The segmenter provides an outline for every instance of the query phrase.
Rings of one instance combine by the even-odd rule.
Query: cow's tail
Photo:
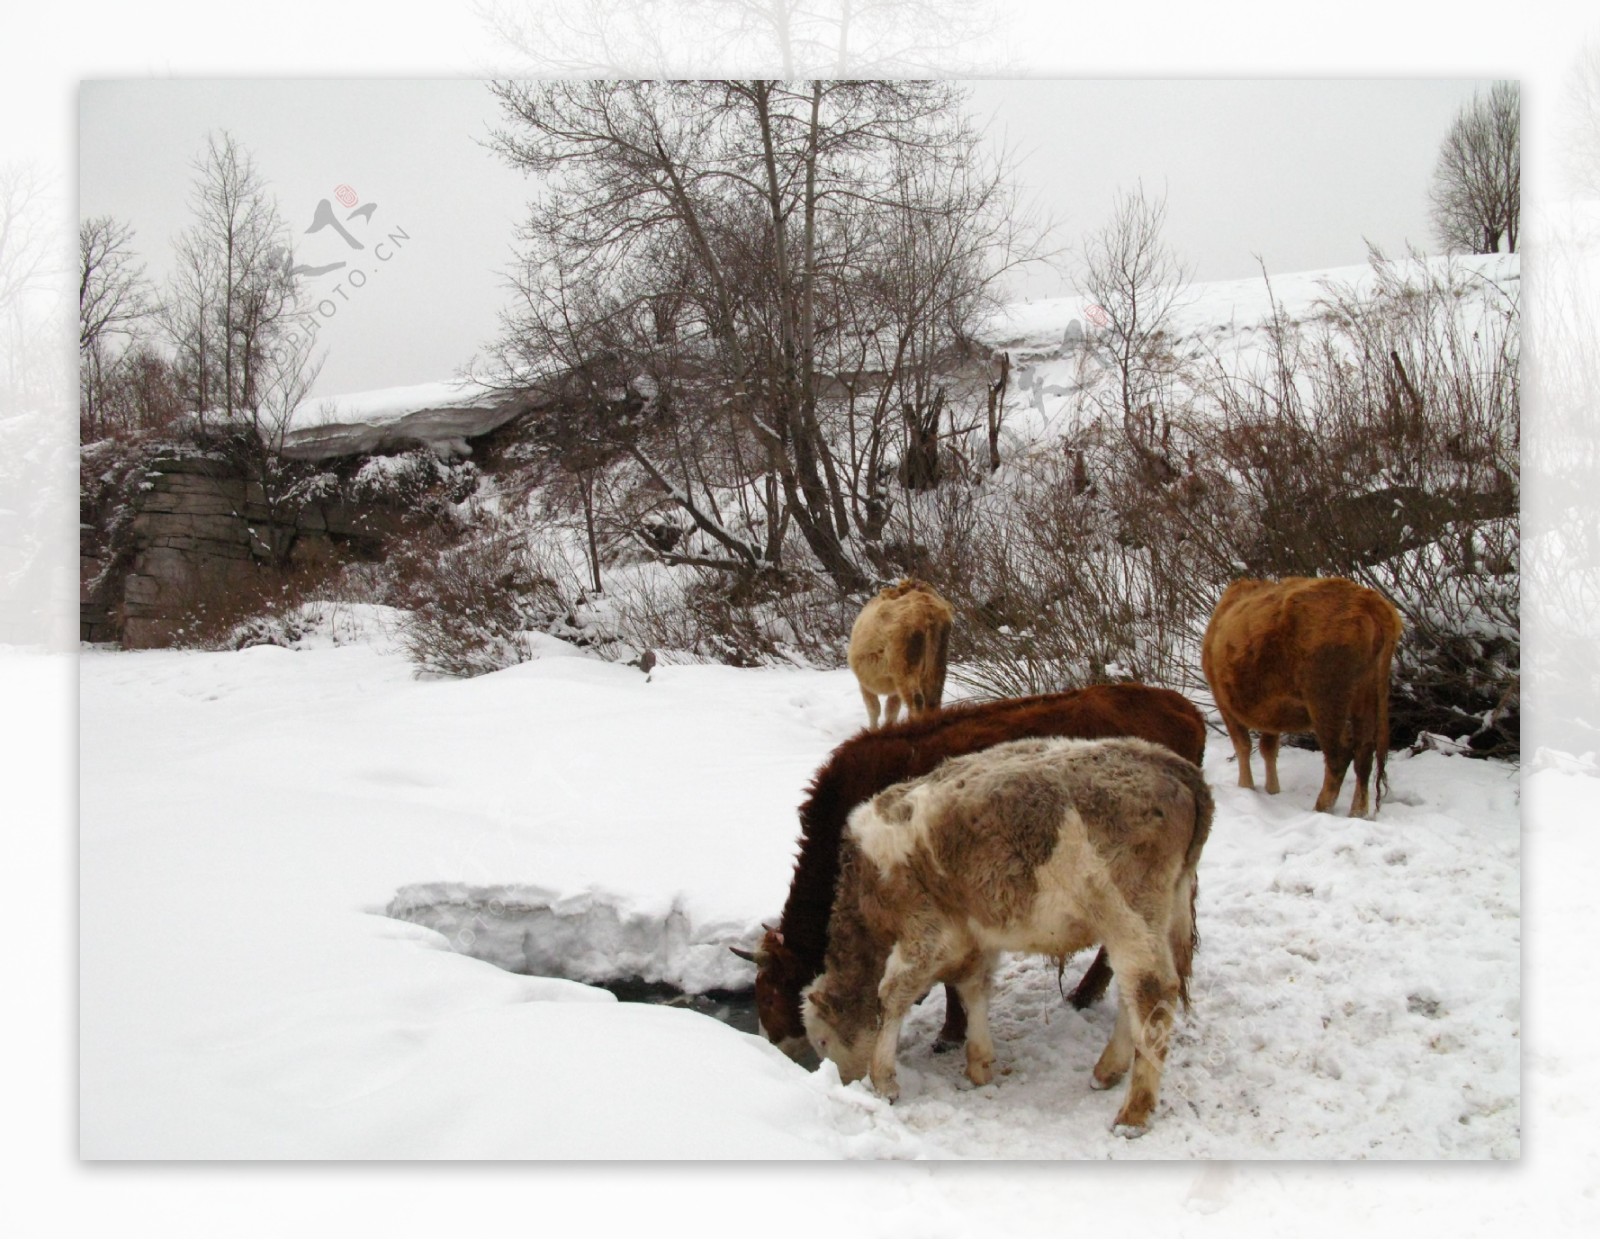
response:
[[[937,710],[941,707],[947,671],[951,619],[946,615],[937,623],[935,639],[930,645],[927,663],[924,668],[923,682],[927,685],[927,708]]]
[[[1203,847],[1209,835],[1214,816],[1214,797],[1199,768],[1185,761],[1180,766],[1193,799],[1195,812],[1194,826],[1174,893],[1174,909],[1178,920],[1174,924],[1171,942],[1178,979],[1179,996],[1186,1010],[1190,1005],[1188,985],[1194,956],[1200,944],[1196,914],[1198,887],[1197,867]]]
[[[1375,767],[1373,815],[1377,814],[1387,790],[1386,759],[1389,748],[1391,676],[1393,657],[1404,628],[1397,612],[1392,612],[1393,623],[1382,647],[1379,659],[1375,740]]]
[[[948,617],[939,617],[929,626],[915,625],[904,635],[903,660],[912,684],[911,693],[906,703],[909,710],[918,715],[925,710],[936,710],[941,706],[947,665],[950,624]]]

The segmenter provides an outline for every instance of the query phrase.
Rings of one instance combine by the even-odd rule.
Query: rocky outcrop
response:
[[[247,590],[270,565],[302,565],[344,559],[373,559],[381,554],[385,541],[401,529],[402,513],[382,505],[355,506],[341,502],[309,503],[290,513],[270,511],[260,484],[249,482],[235,465],[210,455],[163,457],[150,462],[133,505],[129,542],[115,562],[92,556],[83,558],[80,597],[80,632],[85,641],[119,640],[128,649],[167,644],[175,622],[199,598],[224,598]]]

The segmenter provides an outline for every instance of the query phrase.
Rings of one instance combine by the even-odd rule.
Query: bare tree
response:
[[[305,486],[314,471],[282,454],[294,413],[314,383],[323,361],[313,355],[314,335],[296,329],[297,289],[288,231],[251,155],[226,131],[210,134],[194,165],[193,224],[175,241],[176,267],[160,317],[174,352],[186,403],[198,416],[201,439],[246,478],[248,505],[265,516],[256,533],[266,559],[282,567],[295,541],[297,515],[309,498]]]
[[[1496,253],[1504,240],[1508,252],[1517,252],[1520,217],[1520,93],[1516,83],[1497,82],[1484,98],[1475,93],[1472,101],[1460,109],[1442,145],[1429,194],[1431,216],[1439,242],[1450,252]]]
[[[314,354],[315,336],[285,333],[261,354],[254,368],[248,404],[239,408],[229,436],[224,439],[224,453],[245,475],[248,502],[261,505],[267,520],[255,532],[269,562],[280,567],[287,563],[297,537],[299,514],[312,498],[307,487],[318,471],[311,465],[285,456],[283,451],[297,409],[305,402],[326,358]]]
[[[132,340],[136,325],[153,310],[149,285],[131,247],[133,228],[107,214],[82,220],[79,230],[79,308],[80,418],[84,438],[93,438],[105,429],[101,406],[110,370],[120,359],[111,353],[119,336],[125,344]]]
[[[1090,314],[1102,320],[1096,351],[1111,373],[1110,387],[1096,390],[1101,412],[1117,419],[1151,482],[1164,483],[1178,476],[1170,457],[1171,413],[1168,400],[1175,371],[1172,336],[1173,314],[1186,298],[1190,273],[1162,238],[1166,207],[1165,197],[1149,199],[1142,186],[1118,193],[1110,221],[1085,239],[1081,287],[1093,304]]]
[[[58,375],[57,328],[61,309],[56,280],[60,273],[53,242],[60,203],[55,182],[31,161],[0,162],[0,642],[47,643],[51,649],[66,649],[71,638],[62,622],[68,602],[60,572],[71,550],[58,516],[75,474],[69,459],[70,431],[59,415],[65,402]]]
[[[194,165],[197,176],[192,195],[195,223],[176,241],[176,269],[165,304],[165,325],[188,380],[190,402],[203,419],[213,409],[229,421],[258,404],[265,358],[287,326],[296,303],[287,230],[251,156],[226,132],[209,135],[206,148]]]
[[[961,237],[949,196],[926,197],[939,187],[994,203],[957,174],[976,143],[959,115],[957,90],[938,83],[726,81],[722,82],[501,84],[494,88],[514,126],[496,135],[495,147],[513,164],[548,177],[524,230],[523,305],[507,326],[512,337],[567,337],[557,349],[501,348],[530,376],[553,360],[592,355],[597,339],[623,346],[624,370],[649,369],[664,428],[725,420],[734,432],[726,448],[753,472],[731,482],[752,484],[764,470],[769,538],[759,547],[718,517],[711,480],[675,470],[641,439],[627,450],[706,534],[751,568],[776,562],[782,530],[791,522],[819,564],[842,588],[855,589],[867,581],[852,552],[852,476],[838,459],[833,388],[850,382],[842,339],[866,314],[846,311],[867,259],[910,218],[927,236],[922,265],[943,291],[921,295],[911,322],[898,321],[905,347],[934,357],[983,289],[983,279],[940,280],[985,243]],[[671,327],[646,349],[619,339],[616,324],[651,322],[668,305]],[[895,334],[895,320],[879,314],[869,326]]]
[[[941,475],[940,444],[960,437],[967,407],[952,382],[967,364],[989,361],[970,336],[971,326],[982,313],[996,309],[995,292],[1001,274],[1038,257],[1049,224],[1019,206],[1010,190],[1010,162],[1006,156],[984,157],[975,134],[964,131],[943,160],[903,159],[896,168],[891,210],[869,216],[863,226],[864,241],[850,259],[851,287],[841,300],[851,328],[841,339],[845,351],[860,351],[859,361],[841,355],[834,372],[882,375],[881,381],[867,388],[876,397],[860,430],[852,434],[852,471],[857,504],[876,515],[888,503],[881,484],[881,461],[891,421],[903,432],[901,477],[915,490],[935,485]],[[999,468],[998,442],[1003,385],[996,374],[985,383],[983,417],[989,428],[990,469]],[[874,537],[872,522],[857,514],[858,526]],[[950,416],[951,430],[941,430],[941,412]]]
[[[34,167],[26,163],[17,162],[0,166],[0,307],[9,309],[23,292],[34,286],[44,272],[46,256],[45,238],[46,232],[41,223],[39,209],[44,200],[44,186]]]

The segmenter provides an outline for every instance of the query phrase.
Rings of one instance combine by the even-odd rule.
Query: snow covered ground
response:
[[[898,1105],[794,1065],[763,1041],[686,1010],[621,1003],[583,981],[634,974],[699,989],[748,982],[749,968],[726,951],[780,911],[790,876],[801,787],[829,750],[864,722],[850,672],[662,665],[646,676],[543,638],[538,659],[473,681],[419,681],[384,635],[384,612],[345,608],[303,647],[222,653],[85,651],[81,660],[81,1153],[88,1158],[1513,1158],[1522,1150],[1518,768],[1428,753],[1393,757],[1390,796],[1376,822],[1312,814],[1320,758],[1286,750],[1281,797],[1239,791],[1226,741],[1214,736],[1206,764],[1220,807],[1203,862],[1195,1007],[1181,1026],[1150,1135],[1130,1143],[1108,1132],[1122,1091],[1091,1092],[1088,1072],[1111,1029],[1111,1004],[1080,1015],[1062,1003],[1050,962],[1018,957],[1004,965],[994,1012],[1001,1076],[982,1090],[966,1087],[959,1058],[929,1053],[942,1001],[933,996],[907,1025]],[[448,935],[384,915],[402,889],[413,908],[447,896],[480,910]],[[1553,793],[1595,781],[1553,767],[1538,776]]]

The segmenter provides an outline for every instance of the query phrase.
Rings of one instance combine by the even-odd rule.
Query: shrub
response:
[[[988,696],[1015,696],[1125,679],[1184,685],[1197,676],[1195,601],[1173,585],[1183,576],[1178,544],[1163,533],[1136,536],[1105,489],[1074,490],[1075,459],[1047,452],[1013,465],[1012,491],[1002,510],[984,521],[967,545],[970,561],[947,554],[939,583],[958,610],[952,677]],[[1139,462],[1130,454],[1117,463],[1135,469]],[[1101,463],[1110,466],[1116,453],[1114,445]]]
[[[1204,692],[1198,657],[1200,635],[1223,588],[1239,576],[1341,575],[1371,586],[1395,601],[1407,626],[1396,660],[1391,712],[1393,744],[1406,745],[1426,733],[1466,740],[1473,753],[1515,753],[1520,671],[1518,552],[1519,310],[1516,290],[1496,287],[1462,268],[1392,263],[1375,254],[1372,290],[1329,287],[1315,322],[1291,325],[1280,312],[1269,326],[1267,351],[1252,364],[1212,362],[1208,372],[1178,375],[1188,392],[1173,408],[1150,411],[1162,430],[1139,438],[1114,417],[1091,422],[1054,452],[1013,461],[1010,497],[980,516],[963,554],[940,554],[937,581],[958,606],[957,652],[965,663],[951,674],[990,694],[1017,694],[1130,677]]]
[[[364,459],[349,480],[348,489],[351,500],[363,503],[374,503],[414,512],[427,512],[437,505],[461,503],[473,493],[479,480],[479,470],[471,461],[448,464],[440,462],[433,452],[425,448],[417,448],[401,454],[372,456]]]
[[[1471,738],[1476,752],[1515,753],[1520,666],[1519,599],[1520,300],[1515,287],[1499,287],[1461,267],[1390,261],[1374,253],[1372,291],[1329,286],[1317,324],[1293,336],[1277,324],[1265,375],[1217,373],[1209,387],[1224,415],[1204,444],[1212,485],[1188,514],[1187,528],[1213,565],[1231,564],[1235,575],[1343,575],[1392,598],[1407,625],[1397,656],[1391,711],[1393,744],[1409,744],[1424,732]]]
[[[325,595],[338,567],[331,562],[311,562],[279,570],[249,562],[240,562],[236,573],[193,579],[171,609],[172,618],[161,645],[208,650],[237,650],[259,645],[294,646],[314,628],[304,605]]]
[[[503,669],[532,657],[525,630],[564,608],[554,581],[537,569],[521,540],[503,532],[491,532],[413,559],[413,574],[406,587],[412,612],[401,627],[401,643],[418,672],[467,677]]]
[[[771,571],[749,573],[685,565],[672,571],[647,570],[630,575],[625,585],[608,593],[622,649],[638,648],[680,653],[694,658],[741,667],[792,665],[838,666],[843,663],[851,624],[865,599],[842,596],[832,582],[818,575]]]

